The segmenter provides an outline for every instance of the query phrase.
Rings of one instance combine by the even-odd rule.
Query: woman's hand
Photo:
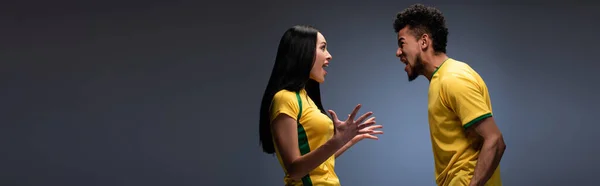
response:
[[[359,117],[356,121],[354,119],[358,111],[362,107],[359,103],[345,121],[340,121],[336,114],[333,110],[329,110],[330,115],[331,114],[333,122],[335,126],[336,130],[334,137],[337,140],[342,144],[345,144],[356,138],[357,142],[367,137],[371,138],[376,136],[371,136],[375,133],[374,128],[381,128],[376,126],[368,127],[375,124],[375,120],[371,119],[363,123],[366,118],[372,115],[372,112],[368,112]],[[376,132],[379,133],[380,131]]]
[[[384,127],[381,125],[373,125],[376,123],[375,118],[376,117],[372,117],[365,121],[363,124],[367,124],[372,123],[371,126],[366,127],[364,128],[360,131],[358,132],[363,133],[354,137],[351,141],[351,143],[355,144],[364,139],[369,139],[378,140],[377,134],[383,134],[383,131],[377,130],[374,129],[380,129]]]

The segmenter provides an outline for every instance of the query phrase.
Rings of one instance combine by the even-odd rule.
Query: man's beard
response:
[[[414,66],[410,66],[412,67],[411,70],[412,73],[410,74],[408,74],[408,78],[409,82],[410,82],[416,79],[420,74],[423,71],[424,67],[421,57],[418,54],[415,60]]]

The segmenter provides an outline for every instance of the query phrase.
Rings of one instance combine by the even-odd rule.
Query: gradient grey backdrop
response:
[[[279,38],[287,28],[295,24],[310,24],[319,28],[329,42],[329,49],[333,56],[326,82],[321,86],[324,105],[340,114],[348,113],[358,102],[364,105],[362,111],[374,111],[379,123],[384,125],[385,134],[377,141],[362,141],[338,159],[336,170],[344,186],[434,185],[433,162],[427,120],[426,99],[428,83],[423,77],[409,84],[403,66],[395,56],[396,38],[391,25],[395,14],[414,2],[406,1],[377,1],[360,3],[323,1],[273,1],[269,2],[227,1],[205,2],[105,1],[93,3],[58,1],[23,1],[2,4],[0,38],[0,112],[0,185],[120,186],[199,185],[281,185],[283,175],[276,158],[262,153],[258,143],[258,108],[274,59]],[[599,50],[598,4],[575,5],[564,3],[542,6],[537,3],[519,4],[438,4],[428,1],[427,5],[436,5],[445,13],[450,31],[448,50],[450,57],[467,62],[481,74],[489,86],[496,120],[505,137],[508,148],[501,162],[504,185],[588,185],[598,183],[598,130],[598,76],[593,75],[599,68],[597,55]]]

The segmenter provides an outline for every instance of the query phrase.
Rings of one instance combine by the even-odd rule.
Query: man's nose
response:
[[[402,55],[402,51],[398,48],[396,52],[396,56],[399,57]]]

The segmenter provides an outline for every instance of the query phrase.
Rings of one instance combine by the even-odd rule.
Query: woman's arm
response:
[[[280,153],[284,165],[290,177],[295,180],[299,180],[304,176],[324,162],[344,145],[342,141],[334,137],[315,150],[303,155],[301,155],[298,145],[298,137],[296,120],[285,114],[279,114],[272,122],[273,133],[275,144]]]
[[[354,143],[351,139],[351,141],[342,146],[339,150],[335,152],[335,158],[338,158],[340,156],[347,150],[354,145]]]

